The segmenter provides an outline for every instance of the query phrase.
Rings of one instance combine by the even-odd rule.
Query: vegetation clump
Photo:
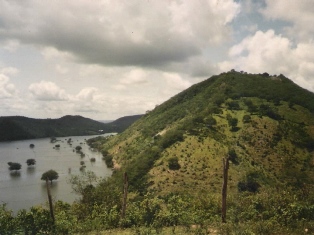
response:
[[[27,159],[26,163],[28,166],[32,166],[36,164],[36,160],[34,159]]]
[[[114,167],[113,156],[111,154],[110,155],[108,151],[104,150],[102,152],[103,157],[102,158],[105,162],[107,166],[107,167],[111,168]]]
[[[54,170],[51,169],[51,170],[44,172],[41,177],[41,180],[45,180],[44,181],[48,179],[51,183],[51,185],[53,180],[57,180],[59,177],[58,173]]]
[[[181,167],[178,160],[178,157],[172,157],[168,159],[168,166],[170,170],[179,170]]]
[[[22,168],[20,167],[22,167],[20,163],[12,162],[8,162],[10,172],[11,171],[15,171],[16,172]]]

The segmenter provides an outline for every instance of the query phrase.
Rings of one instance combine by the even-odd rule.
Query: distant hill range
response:
[[[12,116],[0,117],[0,141],[8,141],[28,139],[50,137],[72,136],[93,135],[108,133],[119,133],[123,131],[127,128],[134,122],[142,116],[142,115],[125,116],[109,123],[104,123],[80,116],[72,116],[68,115],[57,119],[36,119],[20,116]]]

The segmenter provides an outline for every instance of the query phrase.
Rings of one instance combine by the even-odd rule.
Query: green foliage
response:
[[[69,182],[71,185],[74,192],[78,194],[83,196],[84,199],[84,194],[86,193],[87,189],[96,184],[98,180],[98,179],[95,173],[91,171],[86,171],[79,175],[71,175]]]
[[[53,222],[50,216],[50,211],[40,206],[36,206],[38,207],[32,207],[31,206],[30,211],[23,210],[19,211],[17,217],[20,222],[21,229],[26,233],[24,234],[48,234],[52,232],[53,230]]]
[[[181,130],[168,130],[165,135],[160,139],[161,144],[160,144],[163,149],[165,149],[169,147],[175,143],[179,141],[183,141],[184,139],[184,135],[183,137],[184,132]]]
[[[42,178],[40,179],[45,181],[47,179],[52,183],[53,180],[57,180],[59,177],[58,173],[54,170],[51,169],[51,170],[44,172],[41,177]]]
[[[205,123],[209,126],[207,127],[211,127],[211,128],[217,124],[217,122],[215,118],[211,116],[209,116],[209,117],[205,119]]]
[[[234,101],[229,101],[226,103],[229,109],[232,110],[239,110],[240,108],[240,107],[238,102],[233,100]]]
[[[31,166],[36,164],[36,160],[34,159],[27,159],[26,163],[27,163],[28,166]]]
[[[250,180],[245,182],[241,181],[238,184],[238,188],[239,192],[245,192],[243,191],[253,192],[253,193],[257,192],[260,186],[261,185],[257,182],[253,180]]]
[[[233,129],[234,128],[236,127],[238,123],[238,119],[236,118],[232,118],[228,120],[229,127],[230,125]]]
[[[272,109],[269,105],[261,104],[259,108],[259,111],[260,115],[268,116],[269,117],[275,120],[280,120],[281,118],[281,116]]]
[[[251,99],[246,99],[245,98],[244,103],[248,108],[248,112],[253,113],[257,112],[258,110],[257,106],[253,104],[253,103]]]
[[[249,191],[248,192],[256,193],[259,189],[261,185],[257,182],[258,178],[259,178],[259,174],[256,172],[252,172],[246,175],[246,179],[244,181],[240,181],[238,184],[238,188],[239,192]]]
[[[178,157],[170,157],[168,160],[168,166],[170,170],[179,170],[181,167],[178,160]]]
[[[244,115],[243,117],[243,121],[242,119],[243,123],[250,123],[251,121],[251,116],[249,115]]]
[[[10,162],[8,162],[10,172],[11,171],[15,170],[14,171],[20,170],[22,166],[21,165],[20,163]]]
[[[238,129],[237,127],[238,123],[238,119],[235,117],[231,117],[231,115],[227,115],[227,118],[228,124],[231,128],[229,129],[232,131],[237,131]]]
[[[113,156],[109,154],[105,154],[105,156],[103,153],[103,159],[105,162],[107,166],[108,167],[112,168],[114,166],[113,157]]]
[[[166,228],[170,228],[175,235],[180,227],[186,228],[184,234],[205,234],[212,230],[219,233],[240,234],[302,234],[306,228],[310,233],[314,231],[314,211],[313,200],[305,200],[300,198],[288,188],[279,188],[280,194],[276,193],[278,189],[269,189],[265,188],[254,194],[248,192],[244,192],[228,197],[227,218],[227,224],[220,224],[220,203],[217,197],[212,196],[205,192],[196,196],[175,194],[169,194],[163,197],[158,197],[148,194],[141,196],[130,197],[128,201],[126,215],[123,220],[120,215],[121,208],[120,206],[121,190],[116,190],[114,181],[103,181],[95,187],[95,191],[100,190],[101,200],[89,200],[85,202],[70,204],[59,201],[54,204],[55,224],[51,220],[49,211],[41,206],[33,207],[28,211],[22,210],[15,216],[3,206],[0,210],[0,233],[6,235],[23,233],[28,234],[88,234],[89,232],[98,233],[102,231],[120,227],[131,228],[139,234],[146,232],[154,234],[167,234]],[[93,194],[91,198],[97,196]]]
[[[234,149],[230,149],[228,152],[228,159],[234,164],[239,164],[238,159],[238,157]]]
[[[139,191],[143,193],[146,191],[147,183],[146,181],[148,172],[152,167],[154,163],[160,156],[160,150],[158,147],[154,146],[154,147],[149,148],[142,152],[138,157],[138,158],[134,159],[134,162],[126,168],[126,172],[128,172],[128,175],[130,183],[130,188],[132,189],[139,188]]]
[[[18,218],[14,217],[12,211],[7,210],[5,204],[1,204],[3,205],[0,205],[0,234],[6,235],[10,235],[17,234],[20,230],[19,226],[19,222]]]

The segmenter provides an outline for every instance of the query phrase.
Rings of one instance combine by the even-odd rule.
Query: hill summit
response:
[[[222,158],[229,157],[231,165],[229,176],[229,184],[232,192],[244,191],[255,192],[264,187],[271,187],[277,185],[288,185],[299,188],[311,188],[314,177],[313,169],[314,165],[314,94],[298,86],[283,75],[255,74],[249,74],[242,72],[230,71],[210,78],[183,91],[149,112],[122,133],[116,136],[92,142],[94,146],[102,149],[103,153],[120,167],[122,171],[128,171],[131,189],[136,191],[149,192],[159,195],[166,195],[170,193],[197,193],[205,190],[212,193],[220,193],[222,180]]]

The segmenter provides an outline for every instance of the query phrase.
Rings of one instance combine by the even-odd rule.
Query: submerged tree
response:
[[[48,179],[51,183],[52,185],[52,181],[58,179],[58,177],[59,177],[57,172],[56,171],[51,169],[52,170],[46,171],[46,172],[42,174],[41,180],[45,180]]]
[[[27,159],[26,163],[27,163],[28,166],[31,166],[36,164],[36,160],[34,159]]]
[[[79,152],[77,153],[81,152],[82,148],[81,146],[76,146],[75,148],[76,152]]]
[[[15,170],[16,171],[21,169],[21,164],[20,163],[8,162],[9,168],[10,172],[11,171]]]

